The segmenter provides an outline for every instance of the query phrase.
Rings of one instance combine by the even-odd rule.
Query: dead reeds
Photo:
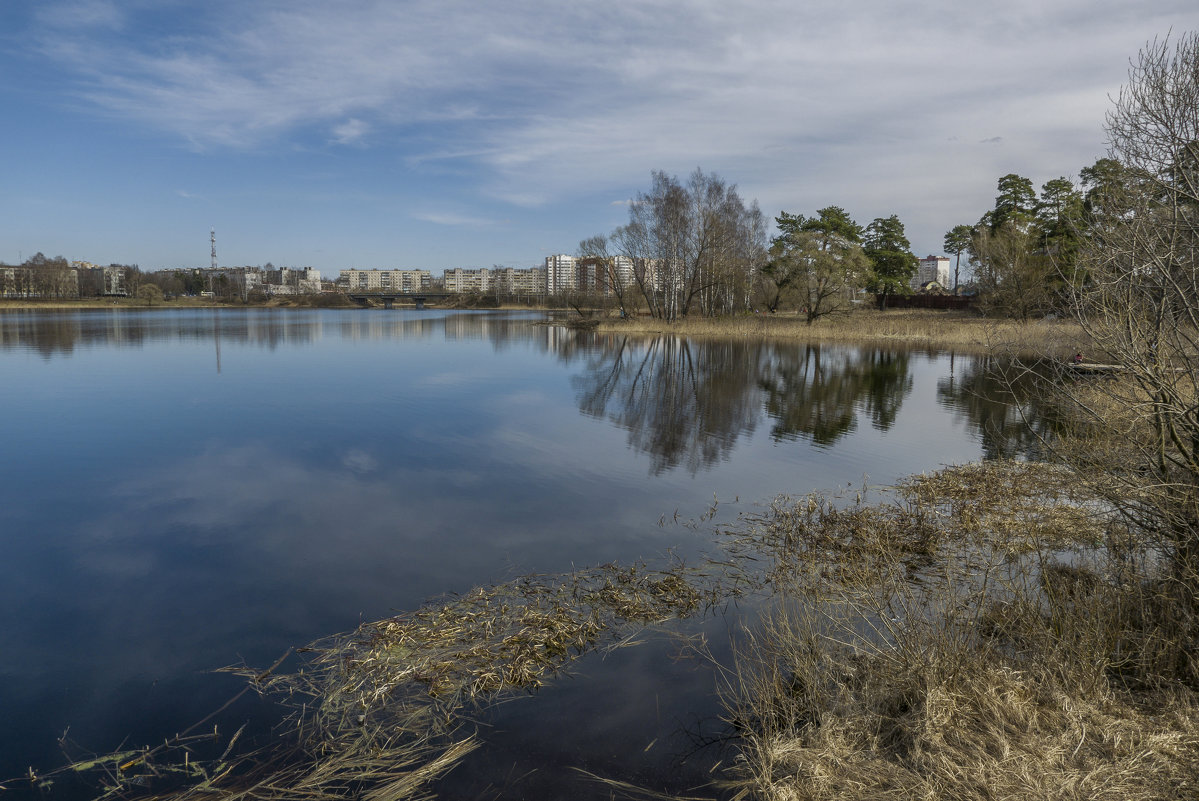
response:
[[[1130,534],[1127,523],[1070,472],[1051,465],[994,462],[951,468],[888,488],[784,499],[720,532],[719,552],[700,566],[605,565],[564,575],[530,576],[450,597],[308,646],[298,666],[257,671],[239,668],[253,690],[281,700],[291,712],[272,747],[238,753],[237,742],[191,730],[161,746],[82,761],[72,768],[103,776],[106,798],[223,799],[415,799],[430,797],[435,781],[478,747],[469,713],[512,693],[534,691],[586,653],[623,646],[636,628],[696,614],[758,590],[767,611],[740,639],[735,664],[727,667],[726,709],[740,749],[724,788],[731,798],[798,799],[1141,799],[1190,797],[1199,787],[1199,712],[1194,651],[1159,553]]]
[[[1192,650],[1190,642],[1170,637],[1160,563],[1153,553],[1137,552],[1118,517],[1067,472],[1047,465],[991,464],[956,468],[913,479],[870,503],[862,497],[840,502],[816,496],[778,502],[746,533],[771,560],[770,570],[777,600],[761,628],[746,634],[728,693],[729,719],[743,737],[734,795],[776,799],[1042,799],[1047,798],[1132,799],[1193,797],[1199,785],[1199,706],[1194,686],[1172,661]]]
[[[662,568],[610,564],[565,575],[531,576],[434,601],[413,612],[363,625],[353,632],[321,640],[302,649],[300,665],[284,671],[283,660],[265,671],[242,666],[225,669],[248,679],[248,689],[281,701],[289,711],[274,746],[238,751],[239,732],[227,741],[198,725],[158,746],[82,759],[52,774],[27,777],[44,790],[63,773],[85,774],[100,780],[103,798],[222,799],[296,799],[314,801],[353,798],[387,801],[430,798],[430,785],[478,746],[465,714],[515,691],[533,691],[581,656],[599,649],[620,647],[632,629],[702,612],[730,596],[715,570],[677,565]]]
[[[672,322],[646,317],[602,320],[597,330],[605,333],[672,334],[694,337],[742,337],[784,339],[805,342],[929,347],[983,353],[999,348],[1007,352],[1035,355],[1051,354],[1064,360],[1078,350],[1091,351],[1081,328],[1072,321],[1046,319],[1029,322],[981,317],[974,313],[919,310],[893,310],[881,312],[870,309],[861,309],[850,313],[820,319],[809,325],[800,317],[793,314],[755,314],[712,318],[690,317]]]

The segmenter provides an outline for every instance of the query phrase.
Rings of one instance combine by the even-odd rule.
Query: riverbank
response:
[[[54,310],[127,308],[141,310],[153,309],[200,308],[308,308],[328,306],[343,307],[354,307],[353,303],[347,299],[342,302],[320,304],[298,300],[307,297],[321,298],[327,296],[299,296],[286,298],[277,298],[261,302],[228,302],[196,297],[182,297],[160,300],[148,305],[144,300],[133,297],[111,297],[53,300],[23,299],[0,299],[0,312],[14,310]]]
[[[875,345],[944,349],[978,353],[1000,353],[1067,358],[1078,351],[1089,354],[1094,350],[1080,326],[1072,320],[1043,319],[1024,322],[1016,320],[985,318],[971,312],[920,310],[887,310],[861,309],[850,314],[821,319],[810,325],[795,313],[729,316],[715,318],[691,317],[671,322],[645,316],[623,319],[608,317],[568,317],[565,324],[609,334],[661,335],[665,334],[698,338],[738,339],[742,338],[791,340],[800,342]],[[14,299],[0,300],[0,312],[22,310],[52,310],[125,308],[134,310],[214,308],[361,308],[340,294],[315,296],[276,298],[263,302],[227,303],[192,297],[175,298],[148,305],[136,298],[100,298],[49,301]],[[500,311],[556,311],[545,307],[505,303],[489,309]],[[429,308],[481,310],[477,305],[456,304]]]
[[[646,317],[600,320],[595,330],[605,333],[648,334],[671,334],[691,337],[787,339],[813,343],[880,344],[946,348],[976,352],[1004,352],[1062,357],[1080,351],[1089,352],[1087,337],[1076,321],[1045,319],[1026,322],[986,318],[970,312],[919,310],[899,310],[881,311],[863,309],[846,315],[818,320],[810,325],[796,314],[761,315],[711,318],[688,318],[673,322]]]

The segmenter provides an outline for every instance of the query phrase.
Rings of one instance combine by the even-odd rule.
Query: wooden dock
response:
[[[1083,374],[1111,374],[1120,372],[1126,369],[1123,365],[1090,363],[1091,362],[1069,362],[1066,367],[1073,372]]]

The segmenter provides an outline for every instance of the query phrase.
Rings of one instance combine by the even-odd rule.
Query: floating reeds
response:
[[[369,800],[427,799],[436,780],[478,746],[467,712],[514,693],[534,691],[585,654],[625,644],[631,630],[705,611],[761,589],[766,616],[742,636],[735,665],[726,666],[728,722],[741,754],[726,766],[728,796],[785,799],[1177,798],[1194,796],[1199,780],[1199,669],[1193,649],[1194,611],[1181,606],[1157,557],[1102,500],[1065,471],[1050,465],[990,462],[916,476],[894,487],[783,498],[721,530],[715,555],[696,566],[605,565],[564,575],[530,576],[446,598],[302,648],[298,665],[282,661],[268,669],[230,668],[248,679],[247,690],[281,700],[290,711],[271,748],[247,746],[198,725],[159,746],[84,759],[65,770],[102,777],[103,798]],[[57,776],[29,776],[40,787]],[[614,792],[636,789],[607,779]]]
[[[278,733],[280,745],[237,752],[238,734],[226,741],[215,730],[200,732],[200,724],[156,747],[83,759],[50,775],[28,777],[44,789],[65,771],[96,776],[103,786],[101,798],[224,799],[367,799],[383,801],[427,798],[430,784],[478,746],[471,730],[463,724],[462,709],[488,703],[511,691],[532,691],[580,657],[599,648],[620,647],[629,629],[696,614],[729,598],[717,571],[676,565],[664,569],[610,564],[565,575],[528,576],[432,602],[412,612],[363,625],[353,632],[317,641],[302,649],[300,666],[283,671],[283,660],[265,671],[242,666],[224,669],[248,679],[248,689],[282,701],[291,711]]]

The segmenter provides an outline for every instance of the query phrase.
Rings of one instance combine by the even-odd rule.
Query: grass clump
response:
[[[1012,353],[1043,355],[1050,352],[1061,358],[1067,358],[1078,350],[1090,351],[1087,337],[1075,322],[1047,319],[1030,322],[985,318],[971,312],[914,310],[887,310],[859,309],[849,313],[822,318],[810,325],[798,314],[754,314],[708,318],[689,317],[671,322],[647,317],[602,320],[597,330],[608,333],[672,334],[696,337],[784,339],[807,342],[937,347],[985,353],[997,347]]]
[[[730,595],[714,572],[677,565],[661,569],[610,564],[565,575],[529,576],[429,603],[415,611],[364,624],[352,632],[318,641],[302,649],[298,666],[284,670],[286,657],[265,671],[239,666],[224,670],[247,677],[248,689],[280,701],[291,712],[277,728],[274,746],[239,749],[240,731],[228,740],[204,728],[213,716],[156,747],[85,758],[49,775],[26,777],[44,791],[64,773],[98,777],[102,798],[209,799],[294,799],[316,801],[353,798],[380,801],[432,798],[431,784],[479,746],[467,713],[515,692],[532,692],[587,652],[620,646],[628,630],[702,612]]]
[[[1158,554],[1130,548],[1124,521],[1072,481],[1069,473],[1044,465],[990,464],[956,468],[906,481],[874,505],[859,497],[848,503],[813,497],[777,502],[746,534],[771,557],[769,569],[776,599],[762,626],[746,636],[728,690],[729,719],[741,735],[742,753],[735,770],[735,795],[775,799],[1133,799],[1193,797],[1199,790],[1199,698],[1188,661],[1194,642],[1178,637],[1163,564]]]

